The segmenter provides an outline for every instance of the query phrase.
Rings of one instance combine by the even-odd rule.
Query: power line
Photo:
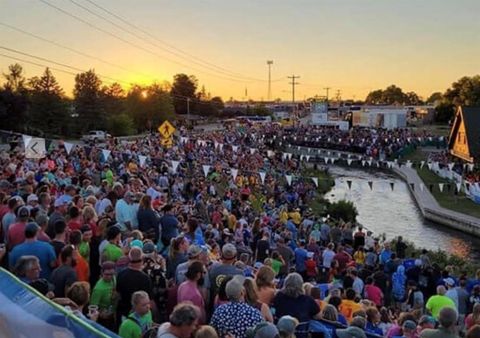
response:
[[[25,35],[29,36],[56,46],[88,58],[99,61],[103,63],[130,73],[147,77],[150,75],[144,73],[132,71],[132,70],[111,62],[89,54],[80,51],[48,39],[42,37],[32,33],[13,26],[11,25],[0,22],[0,25],[21,33]]]
[[[28,60],[14,56],[4,54],[0,53],[0,56],[11,59],[17,61],[25,63],[44,68],[48,68],[52,70],[68,74],[74,76],[79,74],[73,72],[43,64]],[[205,102],[197,99],[175,94],[170,93],[166,91],[166,93],[173,97],[187,101],[188,100],[193,101],[199,104],[210,104],[209,102]],[[62,65],[64,67],[71,68],[77,70],[77,68],[67,65],[58,63],[44,58],[32,56],[26,53],[20,53],[31,57],[40,59],[50,63]],[[108,77],[98,73],[94,73],[101,78],[107,79],[106,81],[111,83],[120,82],[117,80],[115,81]],[[0,46],[0,48],[4,48]],[[86,71],[81,71],[84,72]]]
[[[229,70],[225,68],[212,63],[201,59],[170,44],[158,38],[146,30],[141,28],[138,26],[132,23],[128,20],[99,5],[93,1],[89,0],[84,0],[92,5],[127,25],[141,32],[147,36],[153,39],[186,56],[194,59],[201,63],[211,66],[222,71],[224,71],[243,78],[246,79],[251,79],[257,81],[266,81],[264,80],[251,77],[240,74]],[[282,79],[274,80],[275,81],[279,81]]]
[[[266,81],[253,78],[247,77],[240,74],[229,71],[215,65],[209,63],[208,62],[206,66],[202,61],[197,58],[193,56],[187,57],[181,54],[159,45],[153,43],[147,40],[143,37],[131,31],[126,29],[120,25],[109,19],[84,6],[73,0],[68,0],[75,5],[79,7],[100,19],[105,21],[116,27],[121,30],[153,46],[190,62],[192,62],[200,66],[223,74],[228,76],[237,77],[243,80],[247,79],[255,81]],[[111,15],[113,15],[112,13],[100,6],[92,2],[91,3],[97,7]],[[155,38],[153,38],[163,44],[166,44],[162,41]],[[122,22],[130,24],[126,20],[122,20]],[[152,36],[149,34],[150,38]],[[171,46],[168,47],[172,48]]]
[[[110,36],[129,45],[133,47],[144,51],[163,60],[167,60],[171,62],[181,66],[187,68],[213,76],[219,78],[235,82],[239,82],[244,83],[244,81],[239,81],[239,80],[226,77],[215,74],[190,66],[186,65],[182,63],[164,56],[160,55],[155,52],[143,47],[106,30],[95,25],[67,11],[52,4],[45,0],[39,0],[39,1],[56,10],[85,24],[92,28]]]

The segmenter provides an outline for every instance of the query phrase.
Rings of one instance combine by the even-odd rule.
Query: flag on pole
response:
[[[203,165],[203,171],[206,178],[208,174],[210,169],[210,165]]]
[[[261,180],[262,184],[264,184],[266,175],[266,172],[259,172],[259,173]]]
[[[105,162],[106,161],[107,161],[110,155],[111,151],[107,149],[102,149],[102,154]]]
[[[68,154],[70,154],[71,151],[74,145],[74,144],[66,142],[64,142],[64,146],[67,153]]]
[[[179,165],[180,161],[178,161],[172,160],[171,163],[172,165],[172,169],[175,174]]]

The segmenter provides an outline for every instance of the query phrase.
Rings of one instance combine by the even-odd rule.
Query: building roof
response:
[[[450,135],[449,144],[450,149],[453,147],[456,137],[455,137],[461,122],[464,121],[464,123],[467,141],[470,154],[476,161],[480,160],[480,107],[459,107],[457,111]]]

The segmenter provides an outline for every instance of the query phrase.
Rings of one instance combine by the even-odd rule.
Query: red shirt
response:
[[[67,227],[71,230],[69,231],[80,230],[81,226],[83,225],[80,219],[78,220],[72,220],[68,222]]]
[[[305,261],[306,270],[307,276],[310,276],[315,277],[316,275],[316,263],[313,259],[309,259]]]
[[[378,306],[382,306],[382,293],[381,289],[374,285],[368,284],[365,287],[365,297],[371,301],[376,305]]]
[[[8,244],[10,249],[13,249],[13,247],[24,242],[25,240],[25,231],[26,223],[22,222],[18,223],[11,224],[8,230]]]

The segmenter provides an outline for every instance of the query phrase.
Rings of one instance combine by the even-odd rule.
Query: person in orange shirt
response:
[[[87,282],[89,281],[89,263],[83,258],[79,252],[79,246],[82,240],[82,235],[80,230],[73,230],[70,235],[70,242],[74,247],[74,255],[76,258],[76,266],[73,267],[76,272],[78,281],[82,281]]]
[[[340,312],[344,315],[348,322],[350,323],[353,318],[353,314],[358,311],[363,309],[360,303],[355,302],[356,293],[352,288],[348,288],[345,293],[346,299],[343,299],[339,307]]]

